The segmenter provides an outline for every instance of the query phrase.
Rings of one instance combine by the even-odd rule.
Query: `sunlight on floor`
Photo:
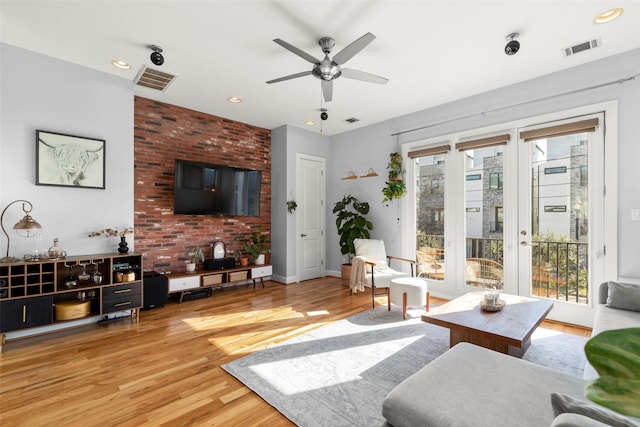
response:
[[[276,310],[272,309],[264,310],[253,310],[244,312],[224,314],[216,314],[182,319],[183,322],[196,331],[204,331],[214,329],[219,329],[223,328],[229,324],[233,324],[234,326],[252,324],[267,321],[272,321],[276,319],[280,321],[288,319],[306,317],[305,314],[294,310],[290,307],[283,307]]]
[[[534,332],[532,335],[532,339],[543,339],[563,334],[561,332],[553,330],[540,327],[538,327]]]
[[[365,380],[370,371],[375,371],[381,362],[422,338],[421,334],[388,342],[396,344],[386,346],[385,351],[381,352],[378,343],[354,347],[343,348],[336,350],[323,351],[319,348],[317,353],[309,355],[307,351],[303,357],[287,357],[280,360],[248,366],[259,377],[279,392],[286,395],[290,395],[312,391],[350,382]],[[330,373],[325,369],[314,369],[314,367],[327,365],[322,363],[326,359],[342,361],[331,366]],[[300,345],[315,346],[314,342],[310,342],[291,344],[291,347]],[[282,351],[283,355],[288,351]]]
[[[326,310],[319,310],[317,311],[311,311],[306,313],[306,315],[311,317],[315,316],[331,314]]]

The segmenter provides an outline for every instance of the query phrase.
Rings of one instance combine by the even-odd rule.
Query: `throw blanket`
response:
[[[352,292],[364,291],[364,285],[366,282],[366,258],[360,256],[356,256],[352,258],[352,264],[350,280],[350,288]]]

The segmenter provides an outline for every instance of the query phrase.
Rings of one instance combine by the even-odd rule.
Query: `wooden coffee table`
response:
[[[421,316],[423,321],[450,329],[450,348],[460,342],[468,342],[506,354],[521,358],[530,344],[532,334],[552,309],[553,303],[547,300],[541,300],[501,293],[499,298],[507,302],[501,311],[489,312],[481,309],[480,304],[484,297],[485,291],[468,293],[441,306],[431,309],[430,312]]]

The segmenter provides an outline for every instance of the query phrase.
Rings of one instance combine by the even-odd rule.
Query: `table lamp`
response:
[[[10,238],[4,226],[4,216],[9,207],[18,202],[22,202],[22,209],[25,214],[23,218],[14,225],[13,228],[16,232],[18,234],[24,237],[32,237],[38,233],[33,230],[39,230],[43,227],[34,219],[29,215],[33,208],[32,204],[26,200],[15,200],[5,207],[0,216],[0,226],[7,239],[6,257],[0,259],[0,262],[15,262],[20,260],[9,256],[10,244]]]

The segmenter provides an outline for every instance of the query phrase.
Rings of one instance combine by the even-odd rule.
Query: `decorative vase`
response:
[[[119,245],[118,250],[119,253],[128,253],[129,249],[126,240],[125,236],[121,236]]]
[[[264,265],[265,263],[265,254],[261,254],[256,258],[255,263],[257,265]]]

